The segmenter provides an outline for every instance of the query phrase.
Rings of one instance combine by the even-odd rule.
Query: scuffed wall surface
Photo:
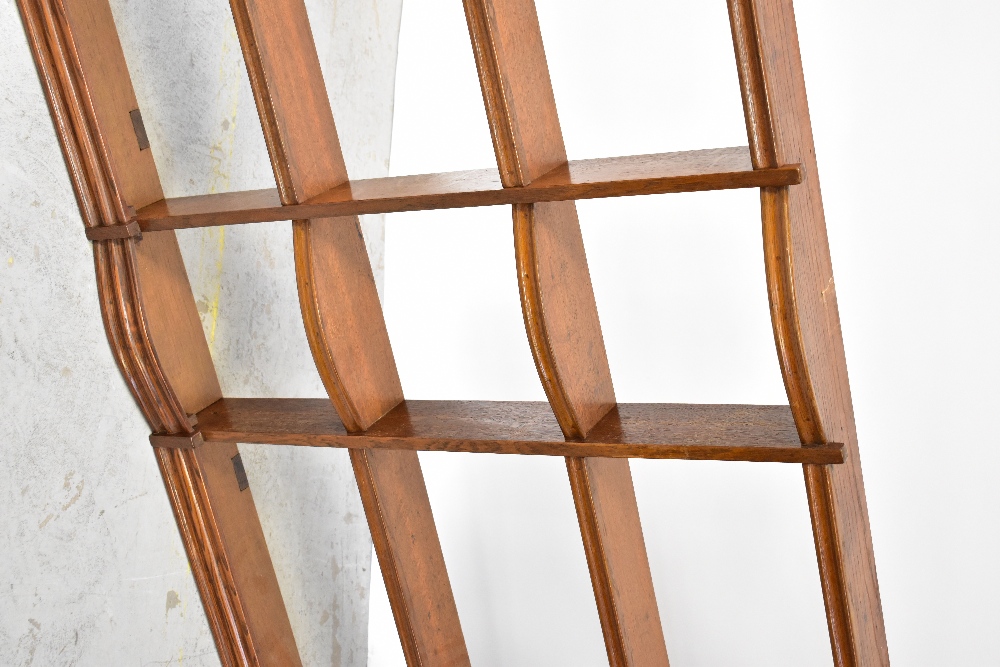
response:
[[[102,665],[126,662],[197,665],[219,664],[153,456],[145,440],[149,431],[118,372],[104,335],[94,281],[93,260],[14,3],[6,0],[0,6],[0,137],[0,350],[0,580],[0,663],[12,665]]]
[[[0,250],[0,503],[0,586],[0,663],[14,665],[219,664],[147,438],[148,430],[119,375],[105,339],[96,296],[91,255],[13,0],[2,0],[0,8]],[[111,1],[166,195],[179,196],[273,186],[273,179],[227,2],[146,3]],[[253,490],[302,656],[306,665],[365,665],[371,542],[345,452],[241,446]],[[232,396],[323,396],[323,389],[310,358],[297,304],[289,222],[182,232],[179,237],[199,309],[225,393]],[[401,0],[378,0],[363,7],[351,3],[307,2],[349,169],[355,178],[387,173],[396,49]],[[372,216],[362,222],[381,291],[383,221]]]

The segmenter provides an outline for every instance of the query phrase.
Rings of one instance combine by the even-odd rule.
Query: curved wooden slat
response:
[[[293,226],[296,272],[302,314],[314,359],[329,395],[349,432],[364,430],[400,402],[403,397],[365,245],[357,217],[308,221],[296,221]]]
[[[300,303],[313,355],[330,396],[349,431],[363,430],[402,400],[403,395],[357,216],[296,221],[293,230]],[[231,2],[282,204],[299,203],[349,180],[305,9],[301,0],[274,2],[235,0]]]
[[[139,148],[128,113],[138,108],[108,3],[77,0],[19,0],[20,11],[86,227],[96,229],[133,222],[135,209],[163,197],[151,152]],[[235,444],[220,450],[156,450],[156,456],[223,665],[298,664],[297,652],[250,493],[237,492],[231,469],[216,464]],[[94,242],[97,286],[106,332],[119,368],[154,432],[188,434],[195,432],[188,417],[222,396],[173,232],[158,232],[143,237]]]
[[[583,438],[616,404],[579,223],[574,202],[553,203],[513,206],[516,267],[525,325],[538,372],[550,403],[568,440]]]
[[[349,433],[363,431],[404,399],[365,245],[356,216],[312,220],[295,220],[293,228],[297,283],[303,320],[315,363],[332,402]],[[282,203],[297,204],[348,181],[346,170],[303,0],[230,0]],[[469,665],[469,659],[418,459],[414,452],[358,450],[351,450],[351,458],[406,659],[410,667]]]
[[[791,0],[728,0],[747,126],[755,168],[767,168],[790,161],[802,163],[804,180],[800,186],[761,189],[766,274],[774,333],[786,389],[802,443],[812,444],[835,441],[845,443],[846,464],[839,466],[804,465],[804,469],[835,665],[888,667],[889,660],[852,406],[803,74]]]
[[[525,321],[538,372],[557,417],[568,438],[580,438],[616,403],[574,203],[519,204],[513,207],[516,255]],[[467,0],[465,6],[500,174],[504,187],[524,186],[567,161],[533,1]],[[550,337],[547,309],[550,305],[560,310],[551,317],[561,329],[564,323],[559,317],[570,312],[576,323],[586,328],[578,341],[567,341],[564,336]],[[560,267],[569,268],[581,282],[561,279]],[[588,387],[579,392],[576,383],[584,383]],[[592,400],[573,400],[589,394]]]
[[[525,326],[537,370],[558,423],[568,440],[581,439],[617,405],[575,205],[572,201],[513,205],[516,266]],[[538,21],[533,0],[463,0],[501,178],[505,187],[525,186],[567,162]],[[667,665],[667,655],[627,459],[569,458],[567,464],[609,660],[612,665]]]
[[[576,210],[573,202],[555,202],[513,206],[516,264],[526,329],[537,369],[547,395],[567,438],[580,438],[616,404]],[[466,0],[465,7],[501,179],[505,187],[524,186],[567,162],[534,5],[531,0],[496,1]]]

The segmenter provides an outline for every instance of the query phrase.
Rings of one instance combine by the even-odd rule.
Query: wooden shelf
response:
[[[757,170],[752,169],[748,147],[737,147],[646,155],[571,161],[545,174],[526,187],[503,188],[497,169],[489,169],[350,181],[299,204],[282,206],[276,189],[205,195],[161,200],[139,210],[136,218],[143,232],[295,219],[313,219],[352,215],[468,207],[727,189],[794,185],[802,181],[799,165]]]
[[[566,456],[666,459],[717,460],[834,464],[844,462],[842,445],[800,446],[789,406],[658,404],[621,404],[596,425],[584,442],[566,442],[547,402],[405,401],[362,434],[348,435],[328,399],[250,399],[230,398],[219,400],[198,414],[198,425],[206,442],[235,442],[286,445]]]

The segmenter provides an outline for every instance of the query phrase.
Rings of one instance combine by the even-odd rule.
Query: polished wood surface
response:
[[[303,0],[231,0],[231,4],[276,179],[280,201],[287,206],[284,218],[294,217],[293,234],[298,292],[304,325],[316,366],[345,431],[358,432],[368,427],[404,399],[362,233],[356,215],[328,218],[307,218],[286,212],[300,203],[347,182],[347,174]],[[411,452],[352,450],[351,459],[406,659],[410,667],[461,666],[470,662],[417,456]]]
[[[97,241],[121,238],[137,237],[141,236],[141,230],[138,223],[134,220],[125,224],[120,224],[91,227],[87,227],[85,233],[88,240]]]
[[[74,0],[43,0],[36,3],[44,15],[50,36],[61,35],[63,39],[58,52],[72,70],[62,80],[76,79],[77,94],[66,97],[73,116],[82,116],[72,124],[81,136],[85,125],[90,124],[92,147],[83,148],[84,152],[101,163],[116,215],[115,219],[102,219],[101,224],[127,223],[136,207],[144,206],[163,197],[162,191],[151,151],[139,150],[129,113],[138,107],[110,9],[105,2]]]
[[[644,541],[635,544],[621,540],[623,534],[642,541],[642,529],[635,509],[637,504],[629,468],[626,462],[594,457],[584,458],[566,458],[567,466],[588,562],[606,561],[602,567],[592,568],[595,576],[603,578],[593,583],[610,665],[668,664],[665,644],[662,639],[661,621],[653,589],[647,582],[649,567]]]
[[[789,161],[803,164],[804,181],[800,186],[761,188],[765,264],[775,341],[789,400],[802,443],[845,442],[846,464],[841,466],[805,465],[804,470],[835,665],[839,667],[888,667],[889,659],[836,296],[800,54],[791,0],[728,0],[752,158],[755,168],[766,169]]]
[[[347,181],[347,174],[308,19],[301,0],[277,0],[261,2],[235,0],[230,3],[281,200],[285,204],[297,203]]]
[[[204,438],[199,430],[189,434],[178,433],[174,434],[164,434],[154,433],[149,436],[150,445],[155,448],[178,449],[194,449],[204,444]]]
[[[176,238],[174,232],[154,232],[145,234],[135,245],[136,262],[141,279],[141,296],[152,340],[162,367],[186,414],[193,414],[217,400],[222,394]]]
[[[210,517],[225,549],[225,559],[217,557],[211,565],[226,569],[234,587],[247,602],[239,610],[245,617],[245,627],[238,628],[253,642],[248,642],[254,651],[254,659],[247,662],[257,665],[301,665],[283,601],[273,580],[275,576],[262,529],[256,511],[251,488],[241,489],[231,461],[239,453],[235,442],[219,447],[199,447],[186,454],[193,464],[189,468],[203,478],[204,493],[211,510]]]
[[[193,442],[199,439],[187,416],[218,399],[221,394],[173,232],[150,233],[143,238],[108,238],[107,230],[115,232],[129,225],[136,209],[163,197],[151,152],[138,144],[130,116],[137,104],[108,2],[101,0],[19,0],[21,14],[85,224],[93,237],[97,288],[108,338],[120,369],[155,434],[176,434]],[[158,448],[156,455],[222,665],[298,664],[297,651],[252,500],[249,492],[233,499],[224,488],[234,477],[218,474],[207,462],[224,448],[208,450]]]
[[[400,402],[403,396],[366,248],[357,217],[327,219],[320,221],[295,221],[293,228],[296,268],[301,311],[315,362],[328,393],[346,426],[353,431],[364,429]]]
[[[513,205],[516,267],[524,321],[536,368],[555,416],[567,441],[585,438],[615,405],[616,401],[575,203],[574,201]],[[546,175],[570,172],[533,0],[464,0],[466,15],[502,184],[511,189],[546,180]],[[627,460],[591,462],[570,460],[567,464],[609,660],[612,666],[667,665],[667,656]],[[596,501],[582,490],[594,488],[621,500],[612,506]]]
[[[658,154],[568,161],[523,187],[504,188],[497,169],[489,169],[357,180],[343,183],[302,202],[283,206],[277,189],[270,189],[163,199],[138,210],[137,219],[143,230],[162,230],[310,218],[511,204],[787,185],[797,184],[802,178],[797,165],[758,170],[753,170],[747,146]]]
[[[409,666],[466,667],[470,662],[453,597],[418,458],[415,451],[351,449],[351,456],[363,502],[370,520],[373,541],[385,581],[405,658]]]
[[[788,406],[659,404],[619,404],[581,441],[566,441],[547,404],[538,402],[434,401],[407,400],[363,433],[349,434],[325,399],[264,399],[226,398],[198,413],[199,428],[207,441],[309,446],[563,456],[588,456],[666,459],[839,463],[844,460],[840,445],[802,446],[799,442]]]
[[[337,218],[309,219],[295,217],[293,234],[300,305],[313,356],[329,395],[349,430],[363,429],[401,401],[403,397],[365,245],[356,215]],[[277,183],[280,201],[290,207],[347,181],[347,173],[305,9],[301,0],[258,2],[254,0],[232,0],[232,8]]]
[[[412,666],[470,664],[415,450],[429,450],[565,456],[610,664],[667,665],[667,659],[627,457],[791,462],[803,464],[835,666],[888,667],[889,660],[814,149],[791,0],[728,0],[750,147],[567,162],[533,0],[463,0],[499,169],[349,181],[302,0],[231,0],[231,4],[276,179],[277,189],[164,200],[107,0],[17,0],[95,260],[99,302],[113,356],[154,434],[150,438],[223,665],[300,664],[253,501],[232,470],[237,441],[349,448],[407,662]],[[766,275],[776,346],[790,406],[616,404],[573,199],[760,186]],[[404,400],[356,214],[512,204],[518,281],[528,339],[549,403]],[[172,229],[292,219],[300,301],[309,344],[331,399],[223,399]]]
[[[568,438],[581,438],[616,403],[575,205],[571,201],[513,206],[516,264],[525,326],[538,373],[555,414]],[[464,4],[501,180],[507,188],[524,187],[553,170],[565,166],[567,160],[533,0],[467,0]]]

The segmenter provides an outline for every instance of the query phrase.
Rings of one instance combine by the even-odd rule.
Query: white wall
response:
[[[798,0],[797,14],[857,417],[889,645],[895,666],[1000,665],[1000,577],[1000,487],[993,479],[1000,457],[994,419],[998,392],[1000,313],[1000,227],[995,205],[1000,107],[1000,4],[989,1]],[[621,401],[785,403],[768,321],[756,191],[736,191],[580,202],[581,219],[617,393]],[[673,667],[729,665],[827,665],[831,662],[801,472],[793,465],[666,461],[632,463],[662,620]],[[558,459],[422,453],[421,457],[474,665],[598,665],[607,664],[563,463]],[[724,2],[625,0],[618,2],[537,0],[544,37],[570,158],[580,158],[746,144]],[[407,397],[544,400],[523,331],[514,272],[510,213],[499,208],[390,215],[386,243],[386,317]],[[407,0],[403,14],[391,172],[399,174],[493,166],[494,160],[460,2],[440,0]],[[402,664],[383,591],[373,586],[371,638],[377,666]]]
[[[109,352],[96,297],[92,257],[13,0],[1,0],[0,11],[0,327],[0,586],[0,665],[218,665],[218,659],[148,441],[148,428],[131,398]],[[228,3],[193,0],[154,3],[111,1],[166,196],[273,187],[273,179]],[[371,558],[370,539],[346,452],[243,446],[244,459],[300,652],[306,665],[363,666],[367,660],[368,593]],[[180,232],[181,246],[224,393],[229,396],[325,396],[308,351],[296,295],[289,223]],[[307,3],[351,175],[380,176],[388,167],[395,60],[401,0],[341,5],[311,0]],[[382,219],[377,217],[363,222],[377,276],[381,274]]]

